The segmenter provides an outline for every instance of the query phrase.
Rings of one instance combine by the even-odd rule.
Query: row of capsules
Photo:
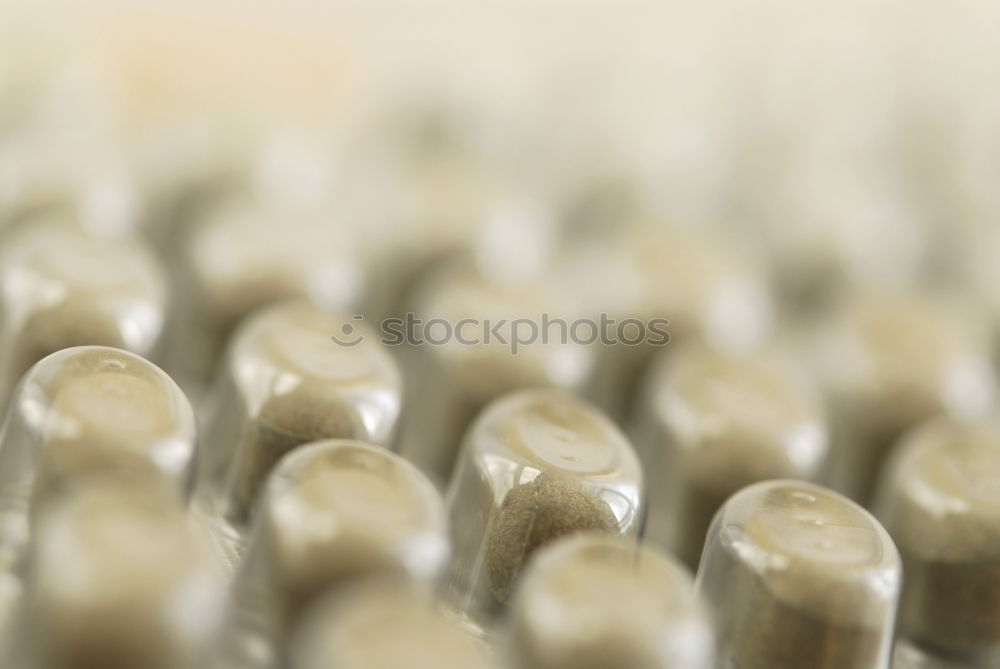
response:
[[[694,568],[707,532],[709,541],[699,581],[725,619],[720,625],[723,654],[746,666],[876,666],[885,661],[899,575],[892,545],[870,516],[833,493],[802,484],[766,484],[745,490],[727,504],[709,532],[712,515],[729,495],[757,479],[824,477],[860,499],[869,499],[888,447],[910,428],[940,413],[961,420],[984,415],[992,401],[988,344],[969,317],[925,299],[864,301],[823,328],[818,358],[828,354],[831,406],[846,434],[830,434],[814,390],[785,360],[719,350],[740,348],[712,336],[731,332],[696,299],[692,305],[658,307],[673,316],[678,340],[651,368],[639,429],[643,468],[607,418],[564,393],[507,393],[544,384],[587,394],[585,381],[601,375],[585,346],[542,346],[543,355],[509,356],[504,348],[428,348],[437,388],[428,399],[444,403],[447,434],[420,443],[414,458],[442,481],[462,453],[448,493],[455,557],[445,581],[446,598],[483,626],[512,598],[514,579],[534,549],[561,535],[589,531],[637,536],[647,499],[646,540],[669,546]],[[332,436],[389,445],[401,407],[400,374],[370,331],[357,348],[331,346],[328,337],[348,323],[304,302],[291,302],[255,314],[233,339],[220,379],[196,489],[233,557],[250,543],[236,585],[235,654],[270,663],[297,609],[332,582],[385,565],[432,584],[446,568],[448,549],[443,511],[430,484],[407,463],[361,443],[328,443],[297,450],[298,445]],[[4,434],[6,554],[25,560],[25,586],[23,653],[48,653],[53,665],[111,656],[123,666],[148,650],[170,665],[173,656],[153,643],[141,649],[121,618],[68,608],[51,576],[66,550],[48,533],[86,529],[85,517],[148,533],[162,512],[179,529],[155,534],[176,549],[192,529],[156,480],[186,492],[194,433],[185,400],[162,373],[140,359],[109,349],[68,349],[34,367],[17,391]],[[909,639],[936,651],[974,657],[990,651],[990,477],[996,466],[990,447],[995,432],[947,423],[918,432],[886,476],[879,506],[910,564],[901,625]],[[582,540],[540,564],[510,618],[516,651],[538,666],[584,666],[584,660],[657,664],[674,652],[707,658],[706,627],[672,650],[642,644],[673,637],[652,625],[649,584],[624,584],[631,578],[667,579],[688,615],[696,610],[678,567],[652,549],[594,547],[612,541]],[[103,590],[132,592],[116,613],[142,628],[140,609],[156,612],[178,580],[205,578],[200,560],[185,561],[192,571],[166,572],[150,591],[131,584],[122,565],[106,556],[99,538],[78,537],[81,560],[93,568],[89,606],[108,606]],[[84,258],[74,229],[34,224],[7,242],[15,252],[5,267],[40,284],[33,271],[66,288],[95,278],[92,271],[64,276]],[[518,293],[481,277],[466,261],[440,271],[429,292],[454,322],[471,307],[480,318],[534,313],[537,295],[521,286],[529,306],[491,303]],[[142,309],[107,311],[84,300],[64,323],[105,322],[122,333],[151,321]],[[554,596],[564,627],[536,616],[553,602],[533,600],[538,592]],[[144,498],[136,517],[105,512],[126,498]],[[145,557],[125,554],[140,583],[151,573]],[[338,653],[314,630],[308,654]],[[488,404],[460,452],[454,438]],[[296,450],[276,471],[262,502],[257,491],[280,458]],[[36,293],[27,290],[16,305],[31,317]],[[713,263],[668,262],[664,267],[703,271]],[[625,554],[634,565],[655,563],[628,575],[617,566]],[[98,276],[101,300],[113,297],[110,280]],[[590,624],[611,635],[577,637]],[[249,510],[259,503],[255,532],[249,533]],[[145,632],[162,639],[172,635],[150,623]],[[621,610],[607,605],[608,592],[621,596]],[[653,257],[682,247],[672,238]],[[37,626],[58,610],[62,624]],[[693,292],[712,295],[714,277]],[[62,337],[74,330],[64,325],[52,329]],[[156,551],[177,561],[165,543]],[[28,244],[36,233],[49,243]]]
[[[835,493],[804,484],[768,483],[742,490],[710,521],[726,498],[752,482],[781,477],[823,480],[861,500],[870,500],[889,449],[908,429],[939,414],[965,420],[981,417],[993,402],[988,346],[973,317],[955,312],[952,299],[898,298],[858,300],[821,327],[814,354],[828,409],[792,365],[750,352],[767,331],[768,297],[738,260],[685,234],[645,231],[622,247],[577,248],[554,277],[529,276],[538,267],[497,267],[485,248],[474,263],[460,257],[437,268],[417,296],[417,312],[449,321],[540,315],[579,291],[587,301],[565,317],[600,311],[670,317],[674,343],[653,365],[636,431],[641,467],[627,442],[600,412],[565,393],[516,391],[545,385],[588,396],[621,417],[651,352],[640,346],[597,351],[589,344],[529,344],[515,357],[502,345],[425,347],[418,390],[407,406],[428,424],[406,429],[400,450],[447,490],[454,558],[449,566],[443,507],[423,475],[392,454],[354,441],[298,446],[330,437],[391,445],[402,406],[400,374],[370,331],[358,347],[331,347],[328,335],[361,325],[297,301],[255,313],[232,338],[207,417],[206,444],[194,485],[196,501],[234,564],[243,552],[220,662],[349,666],[425,652],[427,666],[444,666],[439,652],[454,649],[459,667],[479,651],[436,615],[427,594],[381,585],[303,614],[318,593],[365,573],[399,571],[407,582],[444,583],[445,596],[473,627],[491,628],[509,600],[510,652],[524,666],[697,666],[709,663],[711,633],[682,569],[647,543],[668,545],[699,573],[699,587],[718,613],[721,661],[744,666],[884,666],[900,574],[893,546],[873,518]],[[159,487],[152,479],[185,480],[191,455],[169,438],[134,458],[143,429],[128,424],[143,414],[126,403],[145,394],[103,377],[72,397],[46,368],[72,368],[71,377],[89,378],[86,362],[60,362],[59,354],[30,372],[15,399],[3,450],[14,474],[9,536],[34,536],[11,547],[26,570],[20,654],[51,654],[42,663],[71,666],[80,662],[171,666],[177,656],[147,640],[177,639],[139,614],[157,615],[174,587],[201,569],[169,574],[148,591],[136,586],[96,540],[90,547],[97,591],[133,593],[119,601],[83,596],[90,608],[46,630],[53,638],[35,642],[38,621],[73,608],[40,585],[57,582],[42,569],[63,559],[63,534],[49,542],[47,501],[68,487],[64,524],[55,510],[51,527],[75,529],[85,516],[116,523],[103,510]],[[902,629],[923,651],[976,657],[989,652],[989,489],[991,431],[938,426],[888,468],[878,506],[908,562]],[[97,341],[150,354],[162,323],[162,298],[142,259],[120,279],[120,259],[131,254],[96,242],[90,262],[75,229],[34,222],[9,241],[11,352],[10,383],[47,351]],[[198,283],[190,294],[205,302],[184,325],[202,330],[217,350],[245,315],[274,299],[302,293],[330,308],[312,288],[351,284],[314,271],[334,239],[275,231],[257,203],[197,225],[183,276]],[[107,421],[99,448],[77,448],[60,464],[57,433],[79,435],[91,415]],[[375,637],[389,626],[412,629],[413,643],[351,644],[367,626]],[[579,531],[627,537],[574,538],[539,555],[532,574],[518,575],[537,547]],[[36,315],[49,322],[54,342],[28,329]],[[148,561],[125,554],[139,581],[147,582]],[[65,287],[83,286],[81,301],[65,300]],[[128,483],[124,497],[113,489],[114,470]],[[328,234],[320,225],[304,222],[301,233]],[[634,547],[645,516],[647,547]],[[171,547],[186,546],[173,532],[161,532]],[[94,363],[103,372],[122,367],[119,361]],[[134,522],[149,532],[155,524],[145,517]]]

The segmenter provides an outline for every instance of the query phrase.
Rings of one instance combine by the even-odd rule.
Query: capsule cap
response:
[[[579,669],[627,666],[636,669],[666,669],[670,667],[709,669],[712,665],[714,642],[708,610],[694,591],[693,578],[686,568],[658,549],[615,536],[581,535],[558,540],[539,550],[519,582],[512,607],[510,644],[515,666],[531,669]]]
[[[301,446],[284,458],[272,474],[260,504],[246,559],[236,584],[240,610],[247,614],[240,623],[248,631],[257,625],[266,636],[277,640],[300,612],[320,594],[354,580],[391,576],[434,585],[450,557],[446,512],[438,491],[414,466],[384,448],[352,440],[328,440]]]
[[[136,239],[128,236],[106,236],[89,233],[80,227],[60,220],[41,219],[27,222],[7,232],[0,245],[0,283],[5,287],[0,302],[0,315],[4,322],[4,333],[0,340],[0,399],[6,399],[23,374],[34,364],[49,354],[64,348],[86,345],[102,345],[123,348],[144,356],[154,355],[160,342],[167,303],[167,285],[162,269],[153,254]]]
[[[84,669],[96,666],[112,666],[124,669],[195,669],[220,626],[223,598],[222,571],[202,531],[193,524],[171,496],[159,496],[135,482],[106,483],[101,486],[81,486],[44,509],[38,519],[36,536],[26,560],[27,570],[21,634],[18,641],[29,666],[43,666],[58,669]]]
[[[650,487],[645,536],[677,552],[688,564],[696,567],[712,517],[728,497],[748,484],[774,478],[814,479],[820,476],[830,444],[827,423],[817,392],[793,362],[780,354],[770,353],[735,355],[718,352],[700,344],[684,345],[657,360],[649,375],[643,416],[639,421],[639,450],[647,477],[659,484]]]
[[[712,523],[697,577],[698,588],[712,604],[718,616],[722,660],[746,668],[805,667],[851,669],[884,669],[887,665],[902,573],[899,555],[887,532],[867,511],[836,492],[805,482],[781,480],[758,483],[742,490],[728,500]]]
[[[506,601],[524,564],[537,548],[564,535],[587,531],[636,536],[640,519],[643,478],[637,457],[627,439],[601,411],[561,390],[535,389],[510,394],[488,406],[467,434],[459,467],[448,493],[456,558],[450,586],[463,607],[489,609],[493,603]]]
[[[235,524],[244,525],[258,490],[279,459],[299,444],[330,438],[356,439],[391,446],[402,403],[402,378],[394,359],[368,328],[346,316],[324,311],[304,301],[294,300],[269,307],[248,320],[235,335],[216,395],[216,407],[207,430],[210,449],[205,451],[202,488]]]
[[[961,656],[997,655],[1000,650],[1000,494],[996,481],[1000,480],[1000,423],[995,421],[966,424],[940,418],[916,430],[901,442],[880,486],[878,512],[901,550],[906,576],[900,615],[900,633],[925,647]]]

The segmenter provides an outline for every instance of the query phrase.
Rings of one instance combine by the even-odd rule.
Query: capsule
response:
[[[23,374],[34,364],[50,353],[73,346],[102,345],[125,349],[146,357],[155,356],[158,351],[167,303],[167,286],[162,270],[149,250],[135,238],[120,236],[111,237],[91,234],[69,223],[56,220],[33,220],[14,227],[5,233],[0,244],[0,283],[4,288],[0,301],[0,318],[5,324],[0,340],[0,401],[6,401]]]
[[[347,198],[355,200],[356,216],[365,221],[363,228],[367,264],[373,268],[366,297],[368,312],[380,319],[401,316],[413,306],[414,288],[441,263],[469,252],[491,201],[495,198],[496,178],[479,145],[483,138],[468,135],[473,126],[456,108],[422,99],[375,109],[359,134],[357,145],[350,158],[351,170],[343,176]]]
[[[240,618],[237,642],[248,648],[255,648],[254,637],[268,641],[279,653],[281,640],[298,615],[321,593],[363,578],[399,578],[435,586],[450,554],[446,512],[439,492],[414,466],[384,448],[351,440],[326,440],[303,446],[284,458],[271,475],[256,518],[256,529],[236,584]]]
[[[845,304],[826,326],[817,346],[818,376],[828,398],[833,436],[830,473],[831,486],[863,502],[869,501],[883,463],[904,432],[927,419],[942,416],[969,421],[990,412],[996,393],[989,330],[981,315],[948,296],[870,295]]]
[[[660,355],[649,374],[636,431],[648,489],[645,538],[673,550],[689,567],[696,568],[712,518],[728,497],[750,483],[773,478],[815,479],[821,474],[828,450],[829,434],[818,392],[793,362],[777,354],[724,354],[699,344],[690,344]]]
[[[43,359],[26,375],[12,401],[0,442],[0,503],[7,520],[2,542],[3,552],[15,554],[26,538],[28,517],[67,487],[83,480],[102,480],[112,474],[169,490],[179,504],[189,493],[195,455],[196,429],[192,409],[182,391],[162,370],[139,356],[122,350],[96,346],[66,348]]]
[[[229,339],[241,321],[257,309],[291,298],[306,298],[323,309],[348,310],[360,303],[365,284],[364,274],[355,258],[354,243],[347,229],[334,223],[330,212],[321,207],[282,209],[244,194],[236,194],[207,207],[190,229],[176,263],[178,290],[183,300],[172,323],[168,353],[170,368],[186,383],[194,387],[204,385],[215,371]]]
[[[427,591],[402,583],[390,581],[360,584],[345,591],[335,592],[314,608],[292,636],[291,669],[410,669],[490,669],[496,666],[489,650],[477,639],[465,631],[438,609]]]
[[[602,239],[571,250],[559,261],[556,281],[581,297],[588,318],[609,320],[608,334],[586,392],[597,404],[615,416],[625,417],[640,389],[643,374],[653,356],[682,342],[697,341],[727,352],[753,351],[772,329],[774,306],[761,273],[748,254],[716,235],[643,223],[632,225],[622,238]]]
[[[446,497],[451,517],[455,558],[446,590],[452,604],[464,612],[474,624],[488,618],[507,602],[521,569],[536,549],[561,536],[587,531],[637,536],[641,517],[642,475],[639,462],[628,440],[604,414],[591,405],[561,390],[533,389],[509,394],[490,405],[471,427],[463,444],[460,463]]]
[[[591,348],[563,338],[562,324],[550,325],[543,315],[556,314],[552,307],[562,304],[559,297],[533,284],[503,283],[489,279],[469,265],[453,264],[436,273],[422,288],[415,314],[424,321],[416,333],[420,337],[419,362],[414,363],[414,376],[420,379],[419,393],[415,391],[413,409],[408,415],[400,452],[427,472],[441,487],[446,487],[453,471],[464,432],[484,406],[506,393],[526,388],[551,387],[580,391],[589,381],[595,357]],[[512,323],[520,318],[522,325]]]
[[[50,669],[90,669],[104,666],[119,669],[195,669],[220,626],[223,596],[221,572],[205,536],[169,495],[159,496],[135,481],[117,481],[100,486],[80,485],[43,510],[38,519],[36,536],[26,560],[26,586],[13,649],[15,658],[9,666],[29,666]]]
[[[887,532],[867,511],[834,491],[807,482],[776,480],[754,484],[733,495],[717,514],[711,526],[695,583],[716,612],[720,666],[756,669],[888,669],[894,622],[902,575],[899,555]]]
[[[928,267],[933,249],[932,236],[908,183],[896,176],[897,168],[865,157],[863,164],[805,144],[770,170],[760,170],[765,181],[756,186],[760,199],[752,206],[754,218],[761,223],[756,231],[765,242],[776,291],[792,313],[807,314],[820,312],[851,291],[864,292],[896,289],[919,282]]]
[[[695,593],[692,575],[683,565],[657,548],[614,536],[582,535],[555,541],[538,552],[518,584],[512,606],[509,643],[513,666],[523,669],[606,669],[610,667],[629,667],[633,669],[712,669],[714,641],[708,609]]]
[[[969,662],[969,666],[994,666],[1000,658],[1000,494],[995,483],[1000,477],[1000,424],[995,420],[966,425],[940,418],[906,436],[888,469],[880,487],[878,512],[901,552],[906,575],[900,611],[900,635],[930,655]]]
[[[349,438],[391,446],[401,406],[402,379],[394,359],[365,324],[342,315],[324,311],[303,300],[293,300],[268,307],[251,318],[234,337],[214,396],[215,408],[207,426],[200,497],[235,529],[244,527],[258,489],[279,458],[300,444],[327,438]]]

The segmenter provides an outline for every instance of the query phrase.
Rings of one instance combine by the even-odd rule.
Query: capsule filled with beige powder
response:
[[[185,297],[172,321],[167,356],[169,369],[186,385],[198,386],[209,383],[220,362],[228,342],[241,321],[260,308],[291,298],[305,298],[327,310],[350,310],[360,303],[366,282],[348,226],[337,225],[334,214],[324,206],[284,207],[244,192],[238,192],[209,206],[191,223],[175,262],[178,294]]]
[[[533,283],[503,282],[489,278],[468,264],[455,263],[436,273],[422,286],[415,311],[424,324],[417,332],[423,345],[417,350],[413,376],[421,381],[406,419],[400,452],[419,466],[443,488],[447,486],[455,466],[463,434],[480,411],[492,401],[509,392],[536,387],[553,387],[579,392],[590,382],[595,354],[591,348],[561,337],[559,326],[548,328],[542,314],[554,315],[553,305],[566,304],[556,295]],[[515,336],[530,339],[512,345]],[[523,320],[523,327],[511,323],[518,318]]]
[[[0,496],[5,522],[2,544],[4,554],[17,554],[27,537],[29,517],[68,486],[116,475],[169,491],[179,505],[189,494],[195,453],[196,429],[192,410],[181,389],[160,369],[140,356],[121,350],[97,346],[67,348],[47,357],[29,370],[12,401],[0,444]]]
[[[473,619],[488,617],[508,601],[522,568],[537,549],[562,536],[589,531],[617,535],[637,536],[641,519],[642,477],[639,461],[627,439],[599,409],[567,393],[549,388],[513,392],[490,405],[475,422],[463,443],[460,463],[447,495],[455,556],[446,590],[452,603]]]
[[[869,501],[883,463],[904,432],[926,420],[940,416],[966,421],[987,415],[997,394],[989,327],[982,314],[949,295],[870,295],[844,304],[823,327],[814,356],[818,364],[817,374],[827,396],[833,429],[829,480],[833,487],[861,501]]]
[[[391,353],[362,322],[322,310],[301,299],[268,307],[248,320],[233,339],[212,400],[216,403],[207,427],[199,485],[199,497],[238,534],[245,525],[259,489],[278,460],[301,443],[330,438],[351,438],[386,446],[391,446],[401,406],[402,380]]]
[[[6,231],[0,241],[0,285],[5,286],[0,299],[0,320],[5,324],[0,337],[0,401],[6,401],[23,374],[34,364],[50,353],[73,346],[102,345],[125,349],[146,357],[155,357],[158,352],[167,306],[168,290],[162,270],[154,256],[136,237],[96,235],[65,221],[44,219],[27,221]]]
[[[637,423],[637,438],[649,495],[644,537],[673,551],[690,567],[696,568],[712,518],[728,497],[750,483],[775,478],[815,479],[820,475],[828,452],[829,435],[818,391],[793,361],[774,353],[727,354],[690,342],[660,356],[650,371]]]
[[[610,667],[629,667],[633,669],[709,669],[713,668],[714,640],[709,611],[694,590],[693,576],[684,566],[660,549],[617,536],[582,535],[555,541],[537,552],[518,584],[512,605],[509,632],[511,665],[520,669],[606,669]]]
[[[629,227],[620,236],[583,243],[565,252],[558,262],[555,281],[579,296],[586,316],[594,320],[611,319],[610,335],[598,351],[597,367],[586,393],[614,417],[626,416],[640,391],[644,373],[653,356],[678,344],[696,341],[726,352],[746,352],[758,346],[773,328],[774,305],[762,272],[751,254],[723,236],[644,219]]]
[[[282,459],[272,474],[258,508],[255,530],[236,584],[236,628],[233,632],[231,658],[250,653],[263,641],[278,655],[283,639],[302,611],[324,592],[360,579],[394,577],[430,586],[436,585],[450,554],[445,507],[435,487],[413,465],[382,447],[351,440],[326,440],[302,446]]]
[[[400,581],[381,581],[358,584],[343,591],[334,592],[314,608],[292,635],[290,669],[296,669],[449,669],[500,669],[489,648],[441,611],[428,591]]]
[[[1000,424],[995,420],[968,425],[940,418],[906,436],[890,464],[881,484],[877,509],[902,556],[906,576],[899,618],[899,633],[905,644],[928,659],[950,660],[968,667],[995,666],[1000,658],[1000,495],[996,486],[1000,476]]]
[[[836,492],[805,482],[774,480],[752,485],[731,496],[712,522],[696,580],[697,587],[716,612],[719,647],[719,666],[749,669],[885,669],[889,668],[894,620],[903,575],[899,555],[887,532],[866,510]]]
[[[121,669],[197,669],[219,628],[223,603],[222,570],[205,536],[171,497],[133,481],[120,480],[97,485],[80,485],[43,509],[37,519],[35,538],[27,557],[23,605],[16,619],[12,656],[4,666],[28,666],[49,669],[93,669],[100,666]]]

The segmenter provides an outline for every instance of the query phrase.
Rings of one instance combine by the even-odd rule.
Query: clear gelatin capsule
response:
[[[557,280],[582,298],[590,318],[610,317],[614,325],[608,329],[614,340],[600,348],[600,357],[588,394],[614,415],[626,415],[652,355],[682,342],[697,341],[729,353],[753,350],[772,329],[774,307],[762,273],[747,253],[720,236],[645,222],[631,226],[621,238],[581,244],[561,258]]]
[[[357,584],[345,590],[332,593],[311,610],[292,635],[289,669],[474,669],[490,669],[497,666],[489,649],[440,610],[427,590],[399,581],[388,580]]]
[[[269,307],[251,317],[233,337],[215,392],[215,406],[207,428],[200,486],[210,506],[236,528],[244,525],[258,489],[278,460],[297,445],[322,439],[350,438],[387,446],[391,445],[401,407],[402,377],[390,352],[362,322],[317,308],[304,300],[293,300]]]
[[[241,320],[261,307],[289,298],[302,297],[325,309],[349,310],[360,302],[365,283],[364,275],[356,259],[355,245],[346,226],[336,224],[330,211],[323,208],[282,208],[245,194],[225,198],[207,211],[194,223],[177,261],[178,291],[185,298],[173,323],[168,354],[171,369],[185,382],[197,385],[205,383],[214,371],[229,339]]]
[[[67,222],[44,219],[27,221],[5,232],[0,239],[0,316],[0,401],[5,401],[23,374],[35,363],[47,355],[64,348],[85,345],[102,345],[122,348],[146,357],[154,356],[158,351],[168,298],[165,277],[153,254],[138,240],[132,237],[95,235]]]
[[[636,669],[709,669],[713,668],[714,640],[709,611],[695,592],[692,575],[680,563],[657,548],[619,537],[585,534],[556,541],[537,552],[517,585],[511,612],[509,650],[513,666],[522,669],[607,669],[615,666]]]
[[[26,559],[26,585],[13,643],[14,660],[3,666],[54,669],[92,669],[103,666],[118,669],[196,669],[219,628],[223,602],[222,571],[205,536],[173,498],[134,481],[120,480],[99,485],[80,485],[40,512],[35,537]]]
[[[196,443],[196,428],[192,409],[183,393],[167,374],[148,361],[127,351],[99,346],[85,346],[61,350],[46,357],[29,371],[12,399],[0,441],[0,505],[3,515],[0,548],[6,560],[17,553],[27,537],[27,518],[66,487],[87,480],[119,476],[169,490],[177,503],[186,498],[190,488]]]
[[[966,425],[941,418],[926,425],[906,437],[888,467],[880,488],[877,507],[881,518],[900,550],[906,575],[899,617],[899,635],[931,656],[955,659],[976,667],[995,666],[1000,658],[1000,447],[1000,424],[995,421]]]
[[[997,392],[989,330],[983,316],[955,299],[942,296],[870,296],[847,303],[824,328],[816,356],[819,366],[818,373],[829,400],[831,423],[834,427],[831,454],[831,485],[863,502],[869,500],[885,458],[905,431],[937,415],[965,421],[981,417],[991,410]]]
[[[711,526],[695,584],[716,612],[720,667],[750,669],[885,669],[889,668],[894,620],[902,578],[900,557],[887,532],[867,511],[838,493],[810,483],[788,480],[776,480],[754,484],[733,495],[718,512]]]
[[[552,389],[534,389],[512,393],[491,404],[470,428],[462,447],[461,459],[447,495],[455,555],[447,590],[453,604],[463,610],[474,620],[487,616],[508,600],[520,572],[534,551],[558,537],[588,531],[636,537],[641,520],[642,474],[639,461],[627,439],[599,409],[565,392]]]
[[[462,436],[477,414],[490,402],[507,393],[532,387],[553,387],[576,391],[584,388],[592,376],[594,357],[592,347],[575,343],[564,332],[569,325],[547,327],[545,315],[556,319],[554,309],[562,300],[531,283],[494,281],[466,264],[454,264],[433,275],[422,288],[416,311],[424,326],[417,332],[423,342],[414,376],[420,379],[419,391],[415,391],[412,411],[408,413],[400,450],[445,488],[454,469]],[[512,324],[515,319],[524,319],[521,326]]]
[[[244,656],[255,648],[254,637],[278,644],[301,611],[325,591],[362,578],[392,576],[431,586],[436,585],[450,555],[446,510],[436,487],[411,464],[385,448],[350,440],[328,440],[305,445],[284,458],[271,475],[256,515],[256,526],[241,573],[236,582],[239,625],[236,642],[242,644]]]
[[[712,518],[728,497],[750,483],[773,478],[814,479],[819,476],[827,455],[829,435],[818,391],[792,362],[774,354],[725,354],[700,344],[690,344],[660,355],[648,375],[637,427],[637,442],[647,481],[648,499],[644,538],[671,549],[691,567],[696,568]]]

